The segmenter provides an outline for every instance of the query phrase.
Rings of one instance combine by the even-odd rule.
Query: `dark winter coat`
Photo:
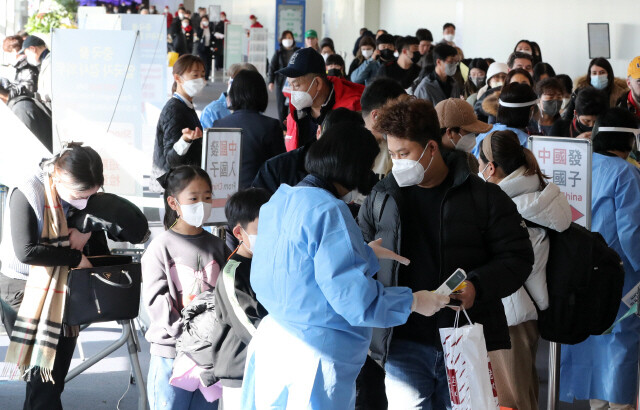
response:
[[[520,289],[531,272],[534,259],[527,229],[514,203],[497,185],[484,182],[475,175],[470,175],[464,153],[454,151],[442,153],[453,178],[453,186],[445,193],[440,213],[440,261],[439,284],[458,268],[464,269],[476,289],[476,297],[474,305],[468,312],[472,320],[482,324],[488,350],[509,349],[511,345],[505,313],[501,299]],[[403,195],[393,175],[389,174],[385,179],[379,182],[361,207],[358,219],[366,242],[382,237],[382,245],[401,255],[404,247],[411,245],[401,243],[402,222],[400,217],[403,208],[412,205],[403,202]],[[371,357],[383,365],[386,361],[393,334],[393,329],[374,329],[371,347]],[[381,260],[377,279],[386,287],[398,285],[399,263],[389,260]],[[435,315],[438,328],[453,326],[455,314],[453,310],[443,309]],[[375,209],[376,197],[381,195],[386,197],[382,210]]]

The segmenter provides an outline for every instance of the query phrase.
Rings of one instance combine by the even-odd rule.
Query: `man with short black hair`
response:
[[[386,103],[402,95],[406,95],[405,91],[399,83],[389,78],[378,78],[365,88],[361,98],[362,114],[366,128],[371,131],[379,145],[380,149],[380,153],[377,157],[374,163],[373,172],[381,179],[385,177],[391,170],[391,159],[387,147],[386,141],[381,133],[376,131],[374,127],[378,112]]]
[[[288,151],[295,149],[307,143],[316,137],[317,127],[321,125],[327,113],[333,109],[341,107],[356,111],[361,111],[360,100],[364,87],[338,77],[327,77],[325,63],[323,57],[312,48],[308,47],[296,51],[292,56],[287,67],[276,72],[287,77],[291,87],[290,112],[287,118],[287,130],[285,142]]]
[[[564,137],[590,139],[593,126],[598,116],[607,110],[608,106],[608,99],[603,92],[592,87],[585,87],[579,90],[575,102],[575,109],[572,117],[556,121],[552,127],[550,135]]]
[[[450,98],[461,98],[463,91],[453,77],[457,71],[458,65],[458,53],[456,48],[446,44],[438,44],[433,49],[433,58],[436,64],[434,71],[425,76],[415,90],[414,95],[419,98],[429,100],[435,106],[441,101]]]
[[[521,68],[528,72],[533,79],[533,57],[527,53],[519,52],[514,52],[508,57],[507,65],[510,72],[514,69]]]
[[[431,50],[432,46],[433,38],[432,33],[427,28],[421,28],[416,31],[416,36],[419,42],[419,51],[421,56],[423,56]]]
[[[396,61],[388,62],[381,66],[376,77],[387,77],[395,80],[399,82],[403,89],[409,88],[420,72],[420,67],[416,64],[420,60],[419,43],[417,37],[407,36],[398,39],[396,43],[399,56]]]
[[[456,27],[453,23],[445,23],[443,26],[443,40],[440,42],[447,44],[451,46],[456,47],[455,43],[454,42],[455,37]]]

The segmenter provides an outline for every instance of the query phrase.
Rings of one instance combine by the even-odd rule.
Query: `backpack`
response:
[[[538,310],[538,326],[541,336],[548,341],[565,344],[576,344],[585,340],[591,335],[600,335],[608,329],[615,320],[621,301],[624,278],[624,270],[619,255],[609,247],[602,236],[596,232],[592,232],[573,222],[568,229],[562,232],[555,231],[529,221],[525,221],[527,226],[546,229],[550,243],[548,261],[546,267],[547,285],[549,296],[549,308],[543,311]]]

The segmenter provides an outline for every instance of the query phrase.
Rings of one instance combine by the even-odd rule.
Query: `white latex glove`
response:
[[[448,296],[441,295],[425,290],[413,293],[413,301],[411,310],[424,316],[432,316],[448,304],[450,299]]]

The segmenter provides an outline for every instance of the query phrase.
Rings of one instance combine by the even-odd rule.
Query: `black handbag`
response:
[[[131,263],[131,256],[101,256],[88,258],[94,267],[86,269],[72,269],[69,273],[67,283],[67,292],[64,318],[63,322],[69,325],[79,325],[118,320],[130,320],[138,316],[141,290],[141,267],[139,263]]]

